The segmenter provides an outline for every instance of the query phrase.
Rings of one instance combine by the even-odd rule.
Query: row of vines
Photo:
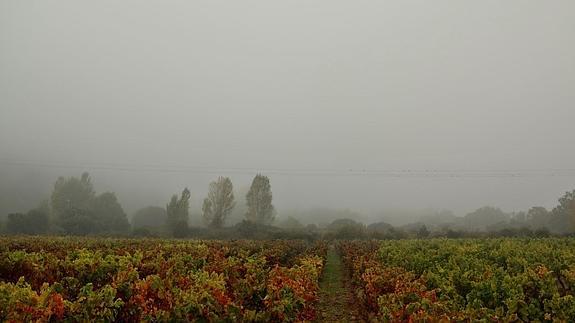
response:
[[[414,240],[373,242],[339,242],[338,247],[356,290],[356,296],[369,321],[488,321],[521,322],[540,321],[575,322],[575,239],[512,239],[466,240],[433,239],[429,240]]]
[[[116,321],[129,322],[152,321],[309,321],[314,319],[318,288],[318,280],[324,264],[327,246],[320,242],[311,244],[301,241],[185,241],[55,238],[0,238],[0,321],[18,322],[29,321]]]

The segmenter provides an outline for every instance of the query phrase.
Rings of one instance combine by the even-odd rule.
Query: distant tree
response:
[[[575,190],[570,192],[566,192],[559,200],[559,205],[554,208],[551,213],[551,217],[549,226],[551,230],[562,234],[566,233],[570,233],[575,231]]]
[[[73,176],[69,178],[60,177],[56,182],[51,196],[52,216],[55,223],[62,229],[64,233],[77,235],[94,234],[105,232],[112,232],[117,233],[129,231],[129,224],[126,215],[117,199],[115,193],[107,192],[97,196],[95,191],[89,174],[85,172],[78,178]]]
[[[149,206],[136,211],[132,218],[132,225],[134,229],[141,228],[154,228],[161,227],[166,225],[167,219],[166,211],[164,208],[153,206]]]
[[[342,218],[344,219],[338,219],[329,224],[326,229],[329,231],[337,231],[342,228],[351,226],[364,227],[364,225],[363,224],[352,219],[346,218]]]
[[[448,238],[453,239],[460,238],[464,236],[464,233],[461,231],[451,229],[447,229],[446,233],[445,231],[445,236]]]
[[[417,233],[417,237],[420,238],[425,238],[429,237],[430,233],[430,232],[425,225],[422,225],[418,231]]]
[[[305,228],[307,231],[314,232],[318,231],[318,226],[316,224],[312,223],[307,225],[306,224]]]
[[[202,215],[204,220],[210,227],[219,228],[223,226],[225,221],[236,204],[234,200],[233,186],[231,180],[227,177],[219,177],[217,180],[210,183],[209,188],[208,196],[204,199],[202,209],[203,214]]]
[[[373,233],[377,233],[381,236],[387,233],[392,229],[393,229],[393,226],[388,223],[380,221],[375,223],[370,224],[367,228],[368,231]]]
[[[350,219],[338,219],[329,224],[326,229],[327,233],[324,237],[328,239],[332,238],[339,239],[363,239],[367,237],[366,232],[367,234],[366,227],[363,223]]]
[[[101,228],[100,223],[97,222],[93,213],[89,210],[82,209],[71,206],[65,209],[59,213],[59,217],[58,224],[66,234],[76,235],[80,235],[93,234],[101,232]]]
[[[89,210],[90,204],[96,195],[89,174],[85,171],[80,178],[74,177],[67,178],[59,177],[55,184],[51,197],[51,205],[54,219],[58,222],[63,221],[63,217],[69,217],[72,212],[69,211],[73,209]]]
[[[6,224],[6,232],[13,234],[28,234],[29,227],[29,223],[27,219],[25,214],[21,213],[12,213],[8,214]]]
[[[43,200],[39,205],[39,206],[31,210],[27,213],[28,217],[35,225],[35,234],[42,234],[47,233],[50,228],[51,224],[50,211],[50,204],[48,200]]]
[[[434,226],[441,227],[441,226],[454,224],[459,222],[463,219],[457,216],[450,210],[441,210],[437,211],[433,211],[430,215],[424,215],[420,220],[429,226]]]
[[[550,220],[550,215],[547,209],[543,207],[533,207],[528,210],[526,217],[526,221],[532,228],[536,229],[541,228],[545,228],[548,224]]]
[[[119,203],[115,194],[111,192],[105,192],[95,197],[91,203],[90,208],[101,231],[110,232],[115,232],[117,233],[129,231],[130,225],[126,215],[122,207]]]
[[[275,217],[276,212],[274,207],[272,204],[272,195],[270,182],[268,177],[258,174],[253,180],[249,191],[246,196],[248,211],[247,209],[246,218],[248,222],[260,224],[271,224]]]
[[[8,216],[6,225],[6,229],[8,233],[17,234],[23,234],[34,235],[43,234],[47,232],[50,223],[49,218],[48,209],[40,207],[35,209],[34,209],[25,214],[18,213],[10,214]]]
[[[464,220],[466,225],[471,229],[480,230],[484,230],[488,227],[493,227],[508,222],[510,218],[510,216],[499,209],[493,207],[487,206],[478,209],[475,211],[466,215]]]
[[[513,212],[511,215],[511,224],[515,226],[523,226],[526,224],[527,220],[527,216],[526,212],[522,211],[518,211],[520,212]]]
[[[404,239],[408,238],[408,234],[403,230],[399,228],[392,227],[389,231],[385,236],[384,238],[386,239],[390,239],[395,240]]]
[[[179,200],[177,195],[173,195],[170,201],[166,206],[168,225],[173,235],[177,237],[181,237],[184,236],[188,229],[189,206],[189,202],[191,195],[189,190],[186,187],[182,192]]]
[[[313,219],[313,221],[321,227],[325,227],[334,221],[340,219],[354,219],[358,220],[364,218],[361,214],[355,211],[348,209],[319,208],[311,208],[313,209],[303,211],[298,213],[298,218],[303,219]]]
[[[305,228],[304,226],[299,220],[292,216],[288,216],[287,218],[279,223],[279,227],[286,229],[295,230],[302,230]]]

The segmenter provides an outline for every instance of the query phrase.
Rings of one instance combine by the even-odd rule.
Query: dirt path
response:
[[[342,262],[340,257],[332,245],[328,251],[326,262],[323,275],[320,281],[320,289],[319,296],[320,300],[318,305],[317,318],[317,322],[363,322],[359,313],[353,303],[353,295],[348,282],[346,280]]]

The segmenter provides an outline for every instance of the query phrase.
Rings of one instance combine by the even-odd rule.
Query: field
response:
[[[119,321],[126,322],[149,321],[327,321],[477,321],[575,321],[575,239],[503,239],[469,240],[432,239],[426,240],[310,242],[298,241],[258,241],[130,240],[83,238],[0,238],[0,321]]]
[[[0,320],[17,322],[61,320],[76,321],[199,321],[296,321],[312,320],[315,312],[313,306],[317,298],[318,281],[324,261],[327,246],[323,243],[307,244],[300,241],[257,242],[253,241],[222,242],[214,241],[111,240],[51,238],[36,239],[1,239],[0,270]]]
[[[469,240],[443,240],[412,240],[376,242],[346,242],[338,244],[344,261],[351,273],[358,300],[371,320],[384,321],[424,321],[428,320],[463,321],[475,320],[514,322],[529,321],[575,321],[575,241],[571,239],[547,239],[541,240],[517,239]]]

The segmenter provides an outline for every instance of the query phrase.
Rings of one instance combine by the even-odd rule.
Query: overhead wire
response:
[[[74,162],[0,159],[0,165],[23,167],[30,167],[89,170],[116,171],[169,173],[181,173],[215,175],[235,174],[242,175],[252,175],[256,173],[264,173],[269,175],[292,176],[350,176],[404,178],[508,178],[541,177],[575,176],[575,169],[548,168],[536,169],[395,169],[367,169],[359,168],[337,169],[295,168],[220,167],[200,165],[171,165],[149,164],[127,164],[108,162]]]

